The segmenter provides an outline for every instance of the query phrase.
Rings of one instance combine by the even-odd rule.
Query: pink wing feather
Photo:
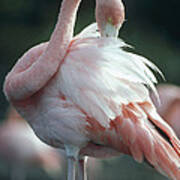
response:
[[[104,128],[94,119],[86,119],[90,124],[86,126],[90,136],[98,143],[105,144],[106,146],[110,146],[126,154],[132,155],[135,160],[139,162],[143,162],[144,158],[160,172],[165,175],[166,175],[175,180],[180,180],[180,166],[179,141],[174,133],[170,127],[162,121],[160,117],[157,115],[155,110],[152,104],[148,102],[140,103],[141,104],[135,103],[136,104],[131,103],[127,105],[122,105],[122,115],[118,116],[113,120],[111,120],[109,128]],[[161,134],[157,131],[154,125],[160,128],[168,137],[172,144],[165,140]],[[99,137],[98,142],[97,141],[97,137]],[[150,111],[150,113],[146,112]]]

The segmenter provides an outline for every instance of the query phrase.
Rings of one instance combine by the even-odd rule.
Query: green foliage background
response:
[[[161,68],[164,74],[168,83],[180,84],[180,50],[180,38],[179,34],[180,30],[180,10],[179,12],[180,0],[124,0],[126,7],[126,21],[120,33],[120,37],[133,46],[135,52],[144,56],[150,59]],[[0,74],[0,86],[1,90],[0,95],[0,119],[3,120],[8,104],[2,92],[2,87],[5,76],[22,54],[31,47],[43,41],[47,41],[48,40],[56,22],[58,12],[60,5],[60,1],[56,0],[0,0]],[[127,180],[144,179],[148,180],[152,179],[156,180],[167,179],[155,173],[152,169],[145,165],[141,165],[137,164],[132,160],[127,157],[123,157],[116,160],[102,161],[103,168],[99,176],[96,176],[96,179],[118,179]],[[94,14],[95,0],[83,0],[78,14],[77,25],[75,31],[77,33],[87,25],[95,21]],[[5,164],[0,163],[0,179],[9,179],[9,174]],[[33,171],[28,177],[30,179],[49,178],[40,171]]]

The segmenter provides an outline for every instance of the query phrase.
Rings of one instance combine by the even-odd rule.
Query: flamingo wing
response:
[[[130,103],[131,102],[144,102],[149,96],[149,94],[147,86],[157,92],[153,83],[157,82],[155,77],[146,64],[155,69],[157,69],[154,65],[144,58],[129,52],[125,52],[122,48],[127,45],[122,40],[114,38],[98,38],[98,32],[96,32],[97,37],[89,37],[93,31],[97,31],[95,27],[92,25],[73,40],[69,47],[68,52],[59,70],[59,87],[61,91],[66,97],[70,99],[90,116],[96,119],[104,126],[109,126],[110,119],[113,119],[121,113],[121,105]]]
[[[126,45],[122,40],[111,38],[98,38],[98,33],[94,24],[73,40],[69,47],[68,52],[59,72],[59,87],[62,93],[74,103],[86,116],[87,126],[86,125],[87,134],[93,142],[111,147],[123,153],[129,154],[133,156],[135,160],[142,162],[144,157],[159,171],[176,180],[180,178],[179,141],[173,131],[158,115],[154,107],[149,98],[149,87],[156,93],[156,89],[154,85],[157,81],[155,77],[148,66],[155,70],[160,72],[156,66],[146,59],[140,56],[123,50]],[[89,37],[87,32],[93,32],[97,33],[97,37]],[[157,130],[158,128],[166,135],[161,135]],[[163,137],[166,136],[169,142]]]

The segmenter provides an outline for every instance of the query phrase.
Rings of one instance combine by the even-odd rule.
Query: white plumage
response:
[[[98,120],[102,125],[107,127],[110,120],[115,118],[117,115],[121,114],[121,105],[130,103],[131,102],[137,103],[138,102],[143,102],[149,99],[149,95],[148,88],[151,88],[156,94],[156,90],[154,85],[157,81],[156,78],[151,71],[148,66],[159,72],[160,72],[156,66],[146,59],[141,56],[123,50],[123,48],[129,46],[121,40],[116,38],[98,38],[100,35],[97,30],[97,24],[92,24],[81,33],[75,37],[68,50],[68,52],[59,71],[59,86],[62,93],[76,104],[88,114]]]

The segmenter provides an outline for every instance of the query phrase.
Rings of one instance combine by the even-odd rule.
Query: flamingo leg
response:
[[[18,163],[18,165],[14,165],[12,168],[11,175],[10,179],[13,180],[25,180],[26,178],[26,174],[25,169],[22,165],[21,167]]]
[[[65,145],[65,148],[67,157],[68,167],[68,171],[67,180],[75,180],[76,172],[76,167],[78,159],[79,153],[79,148],[71,145]]]
[[[87,157],[83,157],[79,159],[78,164],[78,180],[87,180],[87,163],[88,157],[86,156]]]

